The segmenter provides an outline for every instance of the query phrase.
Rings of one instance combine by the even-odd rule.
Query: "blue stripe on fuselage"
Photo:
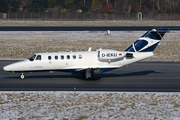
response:
[[[106,72],[114,69],[118,69],[116,68],[100,68],[101,73],[102,72]]]

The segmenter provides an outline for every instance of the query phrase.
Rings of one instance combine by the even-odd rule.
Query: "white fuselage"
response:
[[[4,69],[5,71],[20,72],[40,71],[59,71],[76,72],[81,71],[81,70],[90,68],[91,69],[112,69],[121,67],[138,61],[149,57],[153,56],[153,52],[148,52],[144,53],[144,52],[139,53],[137,52],[133,52],[133,57],[129,58],[124,55],[127,53],[132,53],[130,52],[119,51],[111,50],[97,50],[99,51],[95,51],[65,52],[43,53],[38,53],[34,54],[36,55],[33,61],[30,61],[30,59],[28,59],[5,66]],[[41,59],[36,58],[40,55]],[[106,72],[102,70],[101,70],[101,72]]]

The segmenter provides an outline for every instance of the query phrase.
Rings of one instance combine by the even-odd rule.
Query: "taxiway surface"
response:
[[[74,74],[61,72],[56,72],[52,73],[46,72],[30,73],[26,73],[26,77],[24,81],[19,78],[20,73],[15,73],[7,72],[3,71],[3,66],[14,62],[16,61],[0,61],[0,90],[3,91],[3,90],[8,91],[14,90],[21,91],[37,91],[35,90],[44,91],[73,91],[75,87],[79,91],[149,91],[147,92],[156,91],[163,91],[165,92],[180,91],[180,63],[167,63],[161,62],[155,63],[151,62],[143,63],[144,62],[135,63],[131,65],[111,71],[104,73],[94,74],[95,80],[86,80],[78,74]]]
[[[156,28],[169,28],[169,30],[173,30],[175,31],[180,30],[180,26],[0,26],[0,31],[108,31],[106,30],[114,31],[145,31]]]

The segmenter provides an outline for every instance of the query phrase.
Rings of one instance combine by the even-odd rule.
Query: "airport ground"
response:
[[[54,21],[50,21],[32,20],[2,20],[1,18],[0,22],[0,26],[27,26],[25,25],[32,26],[148,26],[146,25],[159,26],[165,25],[172,26],[178,26],[180,25],[180,21],[176,20],[168,21],[169,20],[163,21],[154,20],[156,21],[150,20],[143,21],[125,20],[111,20],[105,21],[107,20],[101,21],[57,21],[59,20]]]
[[[100,48],[105,49],[112,49],[120,51],[123,51],[132,44],[147,31],[111,31],[111,35],[107,35],[107,31],[1,31],[0,34],[0,45],[1,43],[0,52],[0,59],[2,60],[11,59],[9,60],[16,59],[25,59],[27,58],[31,55],[35,53],[50,52],[57,52],[62,51],[60,52],[81,51],[87,51],[91,46],[93,51]],[[163,38],[160,43],[157,47],[154,52],[154,56],[148,59],[145,59],[144,62],[180,62],[180,46],[180,39],[179,41],[180,36],[180,32],[178,31],[174,31],[171,33],[167,33]]]
[[[60,72],[44,72],[30,73],[26,73],[26,78],[23,80],[19,79],[20,73],[6,72],[2,70],[3,66],[14,62],[16,61],[0,61],[0,90],[15,91],[73,91],[75,87],[79,91],[120,91],[153,92],[163,91],[164,92],[180,92],[180,63],[158,62],[145,62],[137,63],[111,71],[104,73],[94,74],[94,80],[87,80],[83,78],[80,74],[75,74]]]

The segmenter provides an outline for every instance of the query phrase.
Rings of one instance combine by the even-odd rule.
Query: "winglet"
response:
[[[91,51],[92,47],[89,47],[88,51]]]

